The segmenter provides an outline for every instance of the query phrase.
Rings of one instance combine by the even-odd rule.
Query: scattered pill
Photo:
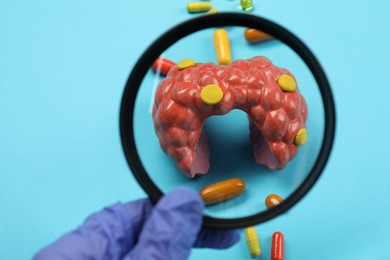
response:
[[[297,86],[296,82],[295,81],[291,76],[287,74],[282,74],[278,79],[278,84],[283,91],[291,92],[296,90]]]
[[[217,29],[214,33],[214,43],[218,61],[219,64],[229,65],[231,63],[232,59],[230,48],[230,45],[228,37],[227,31],[223,29]]]
[[[244,36],[246,40],[250,43],[255,43],[265,41],[273,38],[272,37],[272,36],[268,34],[261,31],[255,29],[247,28],[244,32]]]
[[[202,198],[206,204],[212,204],[216,203],[221,202],[234,197],[242,193],[245,189],[245,184],[243,180],[239,178],[233,178],[227,180],[212,184],[212,185],[207,186],[200,191],[199,193]]]
[[[268,209],[273,207],[281,203],[284,200],[281,197],[275,194],[271,194],[266,197],[265,202],[266,206]]]
[[[298,132],[295,138],[295,144],[299,146],[305,144],[307,140],[307,132],[305,128],[301,128]]]
[[[195,66],[195,61],[191,59],[186,59],[184,60],[183,60],[178,63],[177,64],[177,68],[180,70],[182,70],[189,67]]]
[[[282,233],[280,232],[275,232],[272,237],[271,256],[271,260],[283,260],[284,258],[284,238]]]
[[[157,72],[163,75],[167,75],[170,69],[176,65],[175,63],[167,59],[159,57],[159,58],[155,59],[157,60],[152,64],[152,69]]]
[[[253,5],[252,0],[240,0],[240,5],[242,8],[243,9],[247,11],[251,10],[253,7]]]
[[[221,87],[215,84],[208,84],[210,85],[206,85],[201,91],[200,96],[201,99],[205,104],[212,105],[219,103],[222,99],[224,95],[223,91],[222,91]]]
[[[252,257],[256,257],[260,255],[261,254],[261,250],[259,241],[255,227],[251,226],[246,228],[245,231],[246,238],[249,250]]]
[[[208,14],[213,14],[218,13],[218,10],[214,8],[212,9],[211,10],[206,13]]]
[[[212,7],[211,3],[207,2],[190,2],[192,3],[188,3],[187,8],[186,6],[187,11],[191,13],[204,12],[208,11],[213,8]]]

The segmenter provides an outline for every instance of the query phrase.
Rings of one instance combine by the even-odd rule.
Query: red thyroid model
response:
[[[295,80],[289,71],[275,66],[265,57],[255,57],[248,60],[238,60],[227,66],[225,65],[218,66],[212,63],[197,63],[193,66],[179,70],[176,66],[171,69],[166,77],[157,88],[153,110],[153,117],[155,129],[163,151],[176,161],[178,168],[189,177],[193,177],[197,174],[205,174],[209,168],[210,151],[207,142],[207,136],[202,127],[206,119],[213,115],[223,115],[234,109],[244,110],[248,114],[250,125],[250,139],[253,146],[254,155],[257,162],[271,169],[283,169],[297,154],[298,146],[306,142],[306,135],[305,122],[307,118],[307,109],[305,101],[296,85]],[[218,90],[221,95],[217,102],[207,101],[207,97],[216,100]],[[211,93],[207,93],[209,97],[200,96],[210,89]],[[215,84],[210,88],[209,84]]]

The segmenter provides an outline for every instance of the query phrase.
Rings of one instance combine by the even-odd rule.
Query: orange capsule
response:
[[[200,191],[199,193],[202,198],[206,204],[212,204],[216,203],[221,202],[234,197],[242,193],[245,189],[245,184],[243,180],[239,178],[233,178],[227,180],[212,184],[212,185],[207,186]]]
[[[272,36],[261,31],[255,29],[247,28],[244,33],[244,36],[247,41],[251,43],[255,43],[265,41],[273,38],[272,37]]]
[[[228,35],[227,31],[224,29],[217,29],[214,33],[214,46],[216,51],[218,63],[221,64],[228,65],[230,64],[232,60],[232,56],[230,46]]]
[[[280,232],[275,232],[272,237],[271,257],[271,260],[283,260],[284,258],[284,238],[282,233]]]
[[[176,65],[175,63],[167,59],[159,57],[155,61],[152,65],[152,68],[153,70],[158,72],[163,75],[167,75],[170,69]]]
[[[281,203],[284,200],[281,197],[275,194],[271,194],[266,197],[265,202],[266,206],[268,209],[273,207]]]

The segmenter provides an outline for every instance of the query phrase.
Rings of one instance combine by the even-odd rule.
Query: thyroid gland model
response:
[[[307,136],[305,123],[308,113],[306,103],[297,86],[295,79],[289,71],[275,66],[266,57],[256,57],[246,60],[237,60],[229,65],[216,65],[212,63],[196,63],[191,60],[185,60],[172,67],[159,85],[156,92],[152,114],[156,133],[163,151],[176,162],[177,167],[186,175],[190,177],[207,173],[210,165],[210,152],[207,141],[207,135],[202,126],[208,117],[215,115],[223,115],[234,109],[239,109],[246,112],[249,118],[250,138],[256,162],[271,169],[281,170],[296,156],[299,146],[306,142]]]

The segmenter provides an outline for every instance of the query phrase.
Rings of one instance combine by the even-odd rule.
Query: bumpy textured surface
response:
[[[305,128],[305,122],[307,118],[307,107],[304,99],[301,95],[298,88],[292,92],[284,92],[279,86],[277,81],[280,76],[286,74],[293,77],[289,71],[275,66],[265,57],[255,57],[248,60],[238,60],[229,65],[216,65],[212,63],[198,63],[194,66],[179,71],[176,66],[171,69],[166,77],[157,88],[153,110],[153,117],[155,129],[163,151],[176,161],[178,168],[189,177],[193,177],[197,174],[205,174],[209,167],[209,160],[210,154],[207,142],[207,136],[202,127],[205,120],[212,115],[223,115],[234,109],[239,109],[247,112],[250,123],[250,137],[256,161],[272,169],[283,169],[289,161],[295,157],[298,148],[294,141],[296,134],[301,128]],[[200,91],[208,84],[218,84],[224,93],[224,97],[218,104],[210,105],[204,104],[200,98]]]

